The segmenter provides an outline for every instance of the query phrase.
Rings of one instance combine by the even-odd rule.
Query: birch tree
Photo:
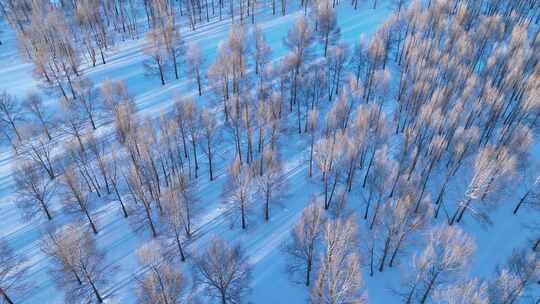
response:
[[[136,291],[138,303],[149,304],[170,304],[181,303],[183,300],[182,294],[186,286],[186,280],[169,259],[165,255],[164,248],[158,241],[152,240],[145,244],[137,250],[137,259],[140,265],[147,270],[137,278],[137,287]]]
[[[189,76],[195,80],[197,84],[198,92],[199,96],[202,96],[202,72],[206,59],[199,46],[197,43],[192,43],[188,45],[186,53],[186,60],[188,72]]]
[[[298,84],[304,65],[311,59],[313,50],[312,49],[315,38],[312,27],[306,17],[300,17],[289,30],[287,35],[284,40],[284,44],[289,51],[290,52],[291,60],[292,75],[291,104],[296,104],[298,88]]]
[[[366,303],[365,296],[361,290],[363,285],[362,281],[360,259],[356,246],[357,242],[357,228],[355,216],[351,216],[346,219],[338,219],[326,222],[324,228],[323,252],[320,257],[321,263],[316,281],[310,292],[310,303]]]
[[[279,156],[275,150],[266,149],[263,153],[260,174],[256,178],[255,182],[257,183],[258,188],[261,192],[264,200],[264,217],[265,221],[269,221],[270,217],[270,206],[282,192],[284,190],[285,186],[284,182],[286,178],[283,169],[283,165]]]
[[[228,243],[221,239],[216,239],[212,240],[206,249],[194,258],[195,271],[196,271],[195,283],[202,287],[207,296],[223,304],[242,303],[245,296],[249,291],[249,285],[251,277],[251,267],[247,260],[247,258],[239,245],[230,246]]]
[[[412,271],[409,272],[410,276],[408,290],[404,295],[406,304],[415,302],[423,304],[428,302],[436,291],[446,284],[452,283],[460,279],[470,261],[475,248],[474,242],[471,237],[457,227],[451,226],[444,227],[440,226],[432,229],[427,236],[427,244],[423,251],[418,255],[413,256],[412,265]]]
[[[87,187],[79,173],[78,173],[72,165],[66,167],[62,176],[62,180],[64,188],[65,189],[63,202],[65,210],[71,213],[79,214],[87,220],[94,234],[98,233],[96,224],[91,212],[90,207],[91,204]]]
[[[444,304],[457,304],[461,303],[482,304],[486,304],[490,303],[488,300],[488,287],[486,282],[483,282],[476,278],[463,282],[459,282],[448,287],[435,292],[433,296],[433,303]]]
[[[53,260],[50,270],[51,274],[55,279],[57,285],[66,292],[65,297],[66,301],[72,303],[84,303],[96,301],[98,303],[103,303],[105,299],[102,292],[108,284],[111,272],[105,272],[105,254],[97,248],[94,238],[75,224],[68,224],[61,230],[53,232],[49,232],[42,242],[42,251]]]
[[[340,29],[337,23],[337,16],[336,11],[334,7],[330,2],[330,0],[323,0],[321,1],[317,1],[316,18],[317,28],[320,40],[323,47],[325,57],[327,56],[327,52],[329,45],[333,45],[339,40],[340,34]]]
[[[6,241],[0,239],[0,303],[12,304],[17,303],[19,296],[22,296],[23,292],[27,290],[28,286],[23,280],[29,269],[27,265],[25,265],[26,261],[25,257],[20,254],[16,254]]]
[[[17,206],[23,210],[26,219],[30,220],[39,217],[41,213],[47,220],[52,220],[52,213],[50,209],[50,203],[55,191],[55,182],[49,178],[41,168],[28,162],[19,163],[14,175],[17,197]]]
[[[208,165],[210,182],[214,180],[214,165],[213,165],[215,149],[216,144],[218,141],[220,133],[220,129],[217,124],[218,124],[215,115],[206,108],[203,109],[201,113],[202,133],[202,137],[205,139],[201,143],[203,150],[206,155],[208,160]]]
[[[145,72],[149,75],[159,75],[162,86],[166,84],[165,72],[167,59],[167,55],[164,42],[158,30],[154,28],[149,30],[145,35],[148,45],[144,50],[145,54],[149,57],[144,63]]]
[[[23,121],[23,113],[19,103],[14,96],[10,95],[3,91],[0,95],[0,126],[2,126],[3,132],[6,137],[11,141],[11,134],[15,134],[17,139],[21,140],[22,138],[19,124]]]
[[[254,173],[252,169],[249,165],[241,163],[240,159],[237,155],[228,169],[228,174],[227,185],[225,189],[225,203],[233,206],[230,206],[236,210],[235,214],[239,214],[241,222],[241,229],[247,229],[248,219],[254,194]]]
[[[41,128],[48,139],[48,140],[52,140],[52,130],[51,130],[54,126],[53,119],[53,115],[47,112],[43,103],[41,96],[36,93],[31,93],[24,100],[22,105],[25,110],[36,122]]]
[[[534,292],[533,290],[540,280],[540,260],[538,256],[538,252],[532,251],[532,252],[527,249],[515,249],[506,264],[497,267],[496,272],[488,284],[489,303],[498,304],[507,304],[519,302],[522,299],[534,298]]]
[[[285,251],[289,256],[287,268],[293,277],[299,273],[304,275],[304,285],[310,286],[312,279],[312,272],[315,268],[317,260],[318,253],[320,249],[320,243],[324,221],[325,221],[323,209],[321,208],[320,203],[315,200],[311,200],[308,205],[304,210],[301,217],[291,231],[291,241],[285,245]]]

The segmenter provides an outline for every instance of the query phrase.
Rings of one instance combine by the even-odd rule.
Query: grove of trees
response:
[[[128,280],[138,303],[247,303],[258,271],[251,241],[263,229],[278,229],[284,218],[290,219],[279,254],[291,283],[300,285],[308,303],[327,304],[370,303],[368,282],[398,275],[390,294],[401,303],[528,303],[537,297],[540,280],[540,199],[537,146],[540,110],[540,2],[528,0],[450,0],[334,1],[176,0],[60,0],[0,0],[0,13],[16,37],[19,55],[31,65],[40,90],[18,96],[0,91],[0,125],[2,139],[12,154],[13,207],[20,211],[26,224],[38,231],[40,253],[47,258],[48,275],[68,303],[103,303],[115,297],[117,265],[107,257],[115,252],[100,243],[112,233],[106,217],[113,217],[137,236],[136,267]],[[130,39],[139,47],[145,79],[157,88],[172,92],[157,115],[146,115],[129,82],[114,78],[94,83],[92,71],[115,63],[115,51]],[[528,224],[520,229],[522,243],[485,278],[470,272],[485,242],[475,239],[475,229],[489,229],[517,219]],[[0,303],[17,304],[38,285],[29,278],[26,258],[0,238]],[[375,9],[391,8],[390,16],[369,37],[360,36],[350,45],[340,27],[339,11]],[[273,45],[260,20],[271,20],[300,8],[299,16],[292,21],[279,46]],[[216,24],[227,24],[228,33],[214,48],[191,40]],[[236,239],[230,241],[229,231],[212,231],[202,219],[209,212],[220,213],[208,222],[227,218]]]

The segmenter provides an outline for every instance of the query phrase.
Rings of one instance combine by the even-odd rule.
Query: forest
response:
[[[540,27],[540,0],[0,0],[0,304],[90,303],[167,304],[187,303],[438,304],[540,304]]]

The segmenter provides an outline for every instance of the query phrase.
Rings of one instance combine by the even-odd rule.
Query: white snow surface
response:
[[[291,132],[282,138],[288,192],[278,205],[273,207],[270,222],[261,221],[262,206],[252,215],[259,219],[251,223],[245,232],[226,218],[227,209],[222,203],[222,187],[225,179],[224,172],[231,158],[231,149],[221,149],[216,160],[216,180],[210,183],[205,177],[206,164],[202,165],[197,190],[202,209],[195,222],[194,238],[187,246],[188,252],[197,253],[216,236],[241,243],[254,267],[249,303],[305,303],[309,292],[303,286],[291,283],[285,269],[285,257],[281,248],[310,197],[321,193],[320,185],[307,177],[306,138]],[[27,257],[30,269],[27,279],[36,285],[18,303],[32,304],[63,303],[63,292],[56,287],[48,273],[48,259],[40,250],[40,236],[47,223],[25,223],[14,203],[15,197],[11,169],[13,157],[9,144],[3,143],[0,147],[0,238],[7,240],[17,253]],[[170,81],[162,87],[157,78],[145,76],[142,63],[145,57],[142,51],[144,39],[118,43],[109,55],[107,64],[84,68],[83,73],[99,86],[105,79],[123,80],[134,97],[139,111],[138,115],[155,117],[172,105],[172,97],[175,92],[196,95],[190,79],[183,77],[178,81]],[[134,291],[135,275],[144,271],[136,262],[136,250],[150,238],[148,234],[135,233],[121,215],[116,202],[99,202],[95,213],[100,233],[96,236],[98,246],[106,252],[106,267],[111,270],[109,288],[103,291],[108,303],[135,303],[136,299]],[[505,204],[493,213],[494,225],[485,228],[471,221],[463,225],[476,241],[478,248],[470,269],[471,275],[484,278],[493,272],[497,264],[504,262],[514,248],[521,246],[529,236],[522,226],[527,218],[510,215],[512,207],[524,190],[517,180],[513,193],[505,193]],[[16,96],[21,100],[30,92],[39,90],[39,83],[33,78],[32,65],[24,62],[19,57],[13,32],[7,28],[3,35],[4,43],[0,48],[0,89]],[[391,13],[390,1],[381,1],[376,9],[372,9],[370,1],[361,1],[357,11],[345,0],[338,8],[338,21],[341,28],[341,40],[352,45],[362,35],[369,37]],[[398,303],[398,297],[393,291],[399,288],[400,273],[406,270],[412,253],[421,249],[420,243],[400,258],[400,265],[370,277],[366,269],[362,275],[370,303]],[[261,14],[257,18],[276,59],[286,53],[282,41],[292,23],[304,13],[292,2],[286,16]],[[219,41],[225,39],[231,24],[229,18],[200,25],[194,32],[183,26],[182,31],[186,42],[197,42],[208,57],[208,62],[212,61]],[[56,224],[64,224],[74,220],[60,212],[60,201],[53,204]],[[361,200],[353,194],[348,201],[351,208],[362,206]],[[181,265],[185,276],[190,277],[189,263]],[[110,133],[110,126],[101,125],[97,132]],[[199,104],[207,103],[204,93],[202,97],[194,96]],[[51,107],[55,107],[56,101],[51,98],[46,101]],[[360,245],[365,230],[360,230]],[[233,145],[224,141],[220,146]]]

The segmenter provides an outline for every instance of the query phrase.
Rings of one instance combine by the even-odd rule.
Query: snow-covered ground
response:
[[[226,169],[234,151],[228,148],[232,143],[222,142],[215,162],[217,179],[212,182],[200,177],[197,187],[197,194],[202,208],[195,221],[194,237],[187,246],[188,251],[195,253],[201,250],[215,235],[242,244],[254,267],[252,289],[249,299],[251,303],[304,303],[308,294],[304,286],[291,283],[285,270],[285,256],[282,251],[282,245],[310,197],[320,194],[320,185],[307,178],[307,139],[293,131],[283,137],[287,192],[278,206],[273,207],[270,221],[266,223],[260,220],[251,223],[247,231],[232,226],[221,198]],[[63,303],[63,294],[55,285],[47,272],[49,259],[40,252],[40,236],[48,223],[26,223],[14,203],[14,187],[11,170],[13,157],[10,147],[4,143],[0,148],[0,238],[7,240],[17,253],[26,256],[30,265],[28,278],[34,285],[18,303]],[[142,47],[146,41],[140,39],[118,43],[109,55],[107,64],[84,68],[83,73],[98,85],[108,79],[124,81],[133,95],[140,115],[155,117],[172,105],[172,97],[177,91],[185,95],[194,93],[191,79],[171,81],[162,87],[157,78],[144,76]],[[99,203],[95,212],[100,233],[96,236],[98,245],[106,252],[106,269],[111,269],[109,289],[103,291],[109,303],[135,303],[134,291],[135,275],[144,271],[137,263],[135,251],[151,236],[134,232],[122,216],[115,202]],[[514,248],[522,245],[529,236],[522,226],[528,220],[527,216],[509,216],[523,189],[517,184],[514,193],[504,193],[506,202],[493,213],[494,225],[487,227],[469,221],[463,225],[476,241],[478,249],[470,269],[473,276],[486,277],[493,272],[497,264],[504,262]],[[0,91],[5,91],[22,99],[31,91],[39,90],[39,83],[33,78],[32,65],[22,61],[18,54],[13,32],[6,29],[0,49]],[[377,9],[372,9],[370,1],[361,1],[358,10],[353,10],[347,2],[338,7],[338,22],[341,28],[341,39],[351,45],[363,35],[369,37],[391,13],[390,1],[379,1]],[[393,291],[399,287],[400,273],[406,270],[413,250],[409,249],[400,265],[370,277],[366,269],[363,276],[370,303],[398,303],[397,296]],[[276,59],[286,54],[282,41],[290,26],[303,12],[294,4],[286,16],[272,16],[265,13],[258,16],[258,23],[264,33]],[[203,49],[210,63],[213,59],[218,42],[226,37],[231,24],[229,18],[199,26],[196,30],[182,29],[185,42],[196,41]],[[54,202],[55,224],[71,222],[72,218],[59,212],[60,202]],[[353,194],[349,199],[351,208],[362,206],[360,199]],[[98,131],[106,134],[111,132],[110,126],[102,125]],[[261,217],[262,208],[257,208],[252,217]],[[204,95],[195,99],[202,104],[208,103]],[[185,275],[189,277],[189,265],[182,265]],[[57,103],[51,99],[46,101],[53,109]],[[202,164],[200,175],[205,176],[206,165]],[[364,231],[360,230],[361,242]]]

